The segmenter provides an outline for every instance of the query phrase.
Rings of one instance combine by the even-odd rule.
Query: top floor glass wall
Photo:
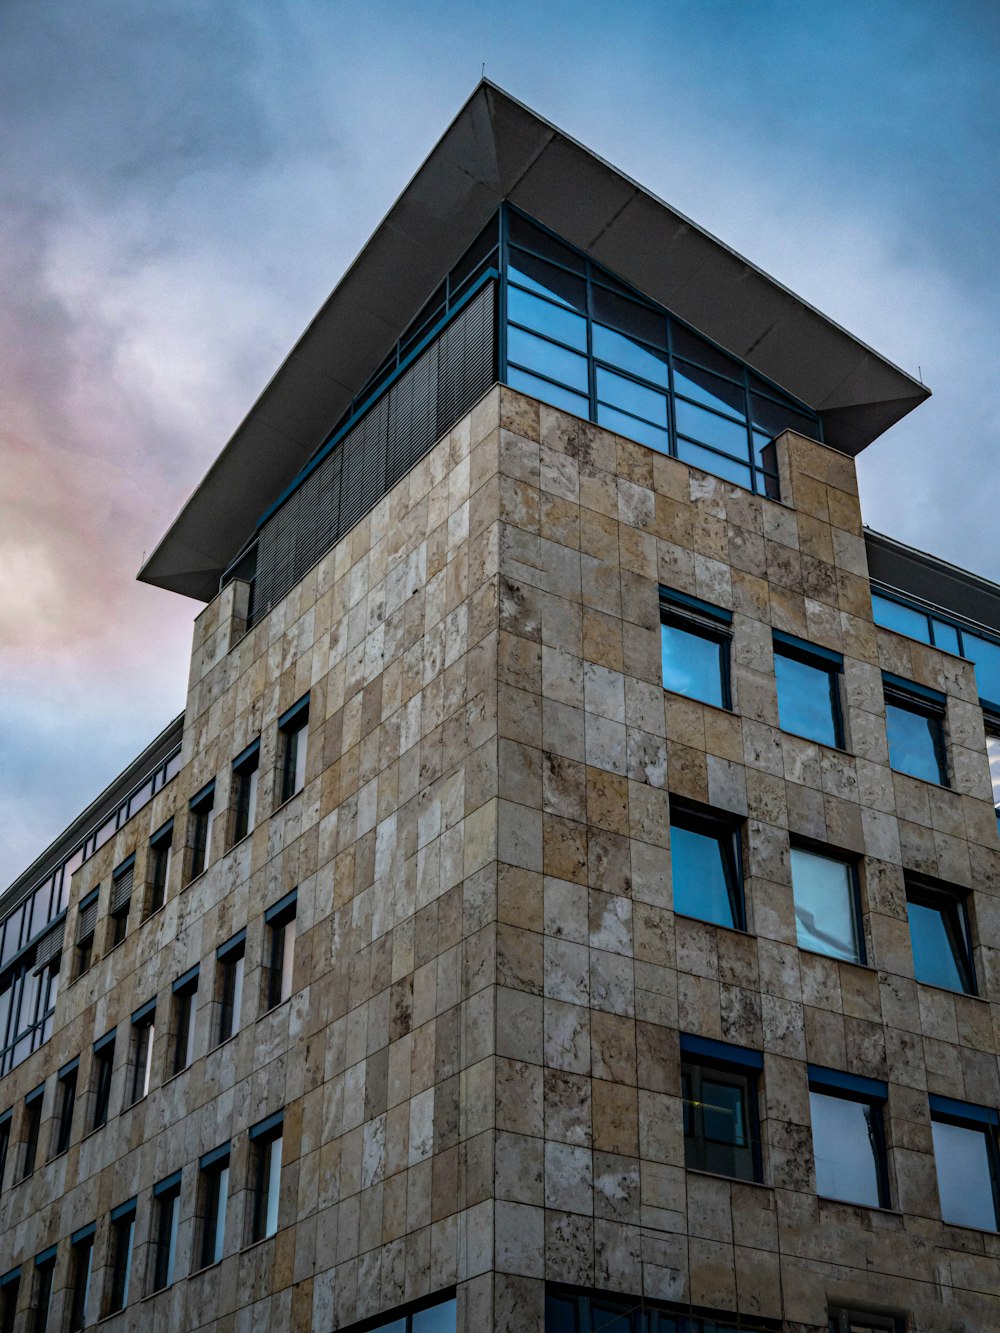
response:
[[[940,609],[926,606],[895,591],[878,591],[872,590],[873,614],[876,624],[969,660],[975,664],[977,683],[981,702],[986,709],[1000,717],[1000,638],[982,629],[974,629]]]

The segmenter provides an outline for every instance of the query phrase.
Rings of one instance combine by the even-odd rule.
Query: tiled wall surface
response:
[[[70,1232],[97,1221],[95,1288],[104,1290],[109,1210],[138,1195],[137,1250],[124,1329],[153,1316],[169,1328],[336,1328],[455,1283],[461,1330],[540,1331],[544,1279],[774,1318],[797,1330],[825,1329],[828,1302],[910,1311],[915,1330],[982,1330],[1000,1325],[999,1237],[941,1223],[927,1093],[996,1106],[1000,854],[972,665],[873,626],[853,462],[791,434],[778,442],[784,504],[750,494],[508,390],[494,389],[251,633],[242,634],[246,586],[231,584],[196,621],[181,775],[75,876],[67,939],[82,895],[102,884],[101,950],[111,870],[134,849],[143,883],[148,836],[173,812],[175,853],[165,908],[143,923],[137,886],[126,942],[70,985],[67,949],[53,1040],[0,1083],[0,1113],[13,1104],[16,1141],[23,1095],[47,1079],[39,1167],[21,1184],[15,1147],[0,1200],[0,1270],[24,1263],[20,1318],[26,1321],[32,1256],[58,1240],[56,1317],[63,1317]],[[678,1031],[762,1050],[763,1184],[745,1184],[684,1170]],[[815,1197],[806,1062],[887,1081],[892,1210],[865,1209]],[[743,820],[747,932],[673,916],[669,847],[670,794],[711,805]],[[868,968],[798,950],[789,869],[790,834],[860,855]],[[981,1000],[915,983],[903,891],[904,866],[973,890]],[[663,585],[733,610],[733,712],[662,691],[658,586]],[[843,653],[847,749],[840,753],[780,732],[770,634],[775,628]],[[881,669],[948,693],[950,791],[888,768]],[[280,1228],[274,1238],[244,1248],[249,1126],[285,1108]],[[226,1258],[191,1277],[198,1156],[233,1140]],[[153,1183],[184,1167],[175,1284],[143,1307]],[[293,998],[265,1015],[261,971],[265,909],[298,887]],[[248,928],[241,1030],[213,1051],[215,947]],[[310,693],[306,788],[276,810],[277,717]],[[130,1013],[156,995],[158,1020],[151,1093],[122,1113]],[[168,1080],[170,986],[201,963],[195,1064]],[[259,734],[262,754],[257,828],[229,851],[231,761]],[[86,1138],[92,1043],[119,1025],[111,1120]],[[207,871],[185,886],[188,799],[214,777],[217,810]],[[79,1053],[81,1101],[69,1152],[47,1163],[58,1067]]]

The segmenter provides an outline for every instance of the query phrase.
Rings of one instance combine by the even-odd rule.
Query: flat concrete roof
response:
[[[252,533],[256,520],[308,461],[429,295],[506,198],[822,415],[826,443],[853,456],[930,395],[928,390],[738,254],[486,79],[471,96],[270,381],[139,573],[140,580],[206,601],[215,595],[221,574]]]

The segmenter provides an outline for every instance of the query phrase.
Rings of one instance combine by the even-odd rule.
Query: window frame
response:
[[[3,1190],[7,1164],[9,1159],[11,1136],[13,1124],[13,1107],[10,1107],[0,1115],[0,1193]]]
[[[216,949],[217,980],[216,985],[216,999],[219,1006],[216,1033],[216,1046],[221,1045],[237,1035],[241,1029],[242,1008],[245,973],[246,928],[244,928]]]
[[[14,1333],[22,1275],[22,1268],[20,1264],[0,1275],[0,1333]]]
[[[129,1100],[126,1107],[133,1106],[145,1099],[151,1087],[153,1056],[156,1028],[156,998],[154,997],[132,1013],[131,1020],[129,1063]]]
[[[888,1090],[885,1082],[809,1063],[807,1067],[808,1091],[857,1104],[867,1105],[877,1112],[871,1119],[875,1142],[876,1185],[879,1201],[877,1205],[819,1193],[817,1180],[817,1197],[856,1207],[892,1209],[889,1169],[889,1152],[885,1121],[888,1102]],[[815,1168],[816,1145],[815,1126],[810,1123]]]
[[[182,1171],[177,1171],[155,1184],[152,1193],[154,1217],[151,1236],[150,1277],[149,1294],[164,1290],[173,1285],[177,1278],[176,1272]]]
[[[851,1333],[860,1326],[864,1333],[905,1333],[905,1317],[891,1314],[880,1313],[838,1306],[828,1308],[829,1333]]]
[[[126,940],[128,929],[128,922],[134,889],[135,855],[134,853],[122,862],[112,873],[106,939],[105,954],[110,953]]]
[[[305,768],[308,762],[308,737],[310,694],[306,694],[278,718],[279,750],[280,804],[282,806],[306,786]],[[294,785],[298,776],[300,748],[304,738],[305,744],[301,763],[302,781],[298,787]]]
[[[946,729],[947,713],[947,697],[940,692],[882,671],[883,694],[886,711],[886,735],[890,770],[906,776],[950,789],[951,785]],[[939,773],[937,780],[898,767],[893,763],[888,711],[889,706],[936,723],[931,738]]]
[[[864,926],[864,911],[861,888],[861,867],[864,857],[793,835],[789,844],[790,855],[789,866],[792,879],[793,911],[796,917],[796,946],[803,951],[858,966],[869,967]],[[849,883],[849,897],[855,938],[858,954],[858,959],[846,959],[801,943],[798,938],[798,917],[795,905],[794,864],[792,853],[797,851],[844,865],[848,869]]]
[[[944,885],[923,876],[907,873],[905,877],[905,899],[908,908],[911,901],[917,906],[939,911],[942,917],[946,936],[952,944],[952,954],[957,973],[969,984],[960,990],[921,978],[917,973],[917,953],[913,946],[913,932],[908,912],[907,917],[914,968],[914,978],[920,985],[927,985],[954,994],[979,995],[971,917],[968,906],[973,892],[957,886]]]
[[[55,1272],[58,1249],[57,1245],[53,1245],[36,1254],[33,1263],[33,1277],[30,1308],[34,1333],[48,1333],[48,1322],[51,1311]]]
[[[173,981],[171,992],[172,998],[171,1066],[170,1077],[174,1077],[194,1063],[194,1044],[196,1035],[197,1001],[201,966],[197,964]]]
[[[674,892],[673,907],[675,914],[722,928],[746,932],[747,926],[743,846],[743,818],[669,794],[669,820],[671,832],[675,826],[683,830],[715,839],[726,854],[722,859],[733,922],[729,924],[713,921],[676,908],[675,865],[671,838],[671,881]]]
[[[189,869],[186,882],[190,883],[202,875],[211,863],[211,840],[215,819],[216,780],[212,779],[193,796],[189,803],[188,837]]]
[[[107,1287],[104,1312],[105,1317],[123,1311],[127,1306],[135,1255],[135,1231],[138,1200],[134,1197],[113,1209],[110,1214]]]
[[[81,899],[78,905],[75,940],[73,954],[73,981],[78,979],[93,967],[96,930],[99,907],[100,884]]]
[[[732,612],[695,597],[661,585],[659,589],[659,607],[661,631],[661,680],[664,690],[728,712],[733,710],[731,653],[733,633],[732,628]],[[679,690],[667,684],[664,675],[663,630],[673,628],[717,646],[719,661],[719,679],[721,704],[716,704]]]
[[[249,1132],[250,1154],[248,1183],[251,1195],[248,1244],[254,1244],[272,1237],[280,1230],[280,1199],[283,1168],[284,1108],[251,1127]],[[272,1187],[274,1195],[274,1228],[267,1230],[272,1209]],[[275,1144],[279,1144],[277,1165],[274,1161]]]
[[[994,1213],[994,1225],[991,1232],[1000,1232],[1000,1142],[998,1138],[1000,1118],[996,1109],[930,1094],[928,1099],[931,1124],[937,1122],[981,1133],[985,1140]],[[946,1218],[942,1210],[941,1219],[946,1225],[963,1227],[969,1230],[987,1230]],[[935,1172],[939,1171],[935,1147]]]
[[[57,1076],[57,1106],[53,1131],[51,1158],[55,1158],[68,1150],[72,1140],[72,1131],[77,1099],[80,1057],[77,1056],[59,1069]]]
[[[778,630],[772,629],[772,649],[774,658],[783,657],[821,672],[828,677],[831,711],[834,735],[833,743],[786,726],[781,719],[781,694],[776,663],[774,670],[780,729],[787,734],[846,753],[846,723],[843,694],[843,654]]]
[[[233,809],[230,846],[234,846],[250,834],[257,825],[256,810],[259,793],[260,759],[261,741],[259,736],[233,761],[231,782],[232,786],[231,802]]]
[[[296,937],[297,902],[297,889],[294,889],[264,912],[266,939],[263,993],[264,1011],[269,1012],[288,1000],[294,992],[294,949]]]
[[[225,1236],[228,1218],[229,1191],[231,1183],[231,1141],[227,1142],[199,1158],[198,1206],[199,1226],[198,1244],[199,1271],[221,1262],[225,1255]],[[221,1211],[221,1237],[219,1232]]]
[[[685,1168],[740,1181],[763,1183],[763,1161],[760,1112],[760,1082],[763,1072],[763,1058],[760,1052],[691,1034],[680,1033],[682,1123],[685,1155]],[[726,1143],[722,1140],[711,1140],[705,1131],[702,1108],[701,1085],[705,1071],[730,1085],[740,1087],[745,1110],[751,1176],[737,1175],[706,1164],[711,1152],[710,1143]],[[689,1160],[689,1142],[697,1148],[702,1161]],[[684,1095],[690,1085],[691,1097]],[[735,1151],[740,1146],[732,1143],[731,1148]],[[695,1132],[688,1132],[689,1122]]]
[[[91,1133],[106,1125],[110,1116],[110,1107],[114,1070],[114,1065],[117,1035],[117,1028],[113,1028],[94,1044],[92,1050],[92,1068],[93,1104],[91,1118]]]
[[[150,836],[147,857],[147,889],[145,909],[143,913],[143,920],[148,919],[163,907],[167,898],[170,871],[172,860],[174,820],[172,816]]]
[[[38,1150],[40,1145],[45,1088],[44,1082],[26,1094],[23,1100],[23,1117],[21,1143],[22,1147],[20,1180],[24,1180],[33,1174],[38,1165]]]
[[[68,1287],[68,1303],[67,1325],[68,1333],[78,1333],[92,1322],[87,1318],[88,1308],[92,1300],[93,1266],[96,1223],[92,1223],[74,1232],[70,1238],[70,1267]]]

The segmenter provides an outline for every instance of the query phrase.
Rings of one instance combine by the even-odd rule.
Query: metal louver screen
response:
[[[120,910],[130,899],[132,894],[134,873],[134,864],[130,866],[113,879],[110,910],[113,914]]]
[[[65,920],[59,922],[58,926],[48,932],[37,944],[35,958],[35,970],[39,971],[51,961],[60,954],[64,936]]]
[[[77,940],[83,940],[95,932],[99,903],[96,899],[95,901],[80,911],[78,917]]]
[[[491,280],[481,289],[260,529],[252,618],[256,623],[295,586],[311,567],[379,501],[487,391],[496,380],[495,283]]]

